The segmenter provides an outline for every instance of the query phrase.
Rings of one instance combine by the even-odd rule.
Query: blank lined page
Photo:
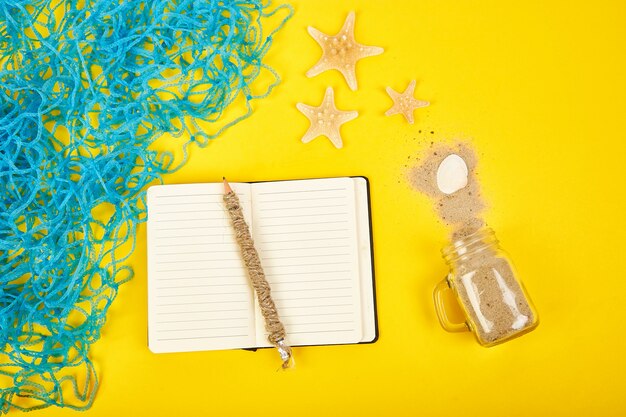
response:
[[[350,178],[332,178],[328,179],[257,183],[252,185],[253,217],[253,233],[266,275],[272,289],[272,294],[288,335],[288,342],[292,345],[316,345],[360,342],[362,337],[361,306],[354,181]],[[268,344],[262,320],[257,320],[257,342],[260,347]],[[257,305],[257,316],[261,318]]]
[[[172,352],[250,347],[255,345],[255,325],[253,296],[229,219],[223,204],[223,185],[219,183],[207,184],[152,186],[148,191],[148,309],[149,347],[154,352]],[[239,196],[247,222],[251,219],[250,184],[230,184]]]

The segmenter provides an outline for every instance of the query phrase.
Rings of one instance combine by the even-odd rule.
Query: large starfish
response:
[[[334,36],[327,35],[309,25],[308,29],[308,33],[316,40],[323,50],[323,54],[319,61],[306,73],[309,78],[327,70],[335,69],[341,72],[345,78],[350,88],[354,91],[357,89],[357,82],[355,70],[356,62],[361,59],[366,57],[378,55],[382,53],[385,49],[374,46],[368,46],[357,43],[354,36],[354,31],[355,13],[350,11],[342,28],[338,34]]]
[[[352,120],[358,116],[358,111],[341,111],[336,108],[334,101],[334,91],[332,87],[328,87],[325,93],[324,99],[319,107],[310,106],[302,103],[297,103],[296,107],[310,120],[311,124],[308,130],[302,138],[302,142],[307,143],[319,136],[323,135],[329,138],[336,148],[341,148],[343,145],[339,129],[342,124],[348,121]]]
[[[399,93],[389,87],[385,89],[394,102],[393,106],[385,113],[386,116],[390,116],[399,113],[404,115],[404,116],[410,124],[414,124],[414,117],[413,113],[415,109],[428,106],[430,103],[427,101],[418,100],[414,98],[414,92],[416,84],[416,80],[412,80],[403,93]]]

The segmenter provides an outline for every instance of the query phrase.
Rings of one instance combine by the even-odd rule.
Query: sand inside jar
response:
[[[535,317],[524,290],[516,278],[507,260],[487,255],[477,255],[476,262],[479,266],[470,274],[457,274],[453,279],[453,284],[471,319],[471,322],[478,337],[485,344],[489,344],[518,335],[528,330],[535,325]]]
[[[478,338],[486,345],[523,333],[536,325],[536,319],[525,292],[506,259],[497,256],[496,251],[484,250],[473,255],[459,267],[451,282],[468,316],[470,323]],[[486,206],[480,191],[480,186],[477,176],[477,157],[470,145],[464,143],[441,144],[431,147],[418,165],[410,172],[410,181],[413,187],[431,198],[438,216],[451,230],[451,241],[460,243],[483,228],[486,224],[482,216]],[[438,187],[437,173],[442,161],[451,155],[459,155],[467,166],[467,185],[448,195]]]

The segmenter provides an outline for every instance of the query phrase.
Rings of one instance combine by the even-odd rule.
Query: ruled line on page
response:
[[[297,239],[279,240],[263,241],[260,243],[283,243],[294,242],[315,241],[320,241],[332,240],[347,239],[347,237],[343,236],[345,237],[331,237],[321,238],[305,239],[301,239],[295,238]]]
[[[342,307],[353,306],[353,303],[344,303],[340,304],[321,304],[317,305],[299,306],[294,306],[286,307],[286,309],[307,308],[315,309],[316,308],[325,307],[323,308],[330,307]]]
[[[351,315],[355,313],[351,311],[349,312],[343,312],[323,313],[314,313],[315,316],[332,316],[347,315]],[[290,314],[288,315],[281,315],[281,318],[300,317],[308,317],[312,315],[310,314]]]
[[[273,290],[272,293],[281,293],[285,292],[289,293],[307,291],[318,291],[337,290],[352,289],[351,285],[346,287],[318,288],[291,289],[289,290]],[[290,300],[293,299],[300,299],[298,298],[289,298]],[[323,298],[331,298],[331,297],[320,297]],[[336,298],[337,297],[333,297],[332,298]],[[347,297],[350,295],[346,296]]]
[[[234,258],[209,259],[191,259],[183,260],[161,261],[157,261],[156,264],[174,264],[183,263],[206,262],[219,262],[237,260],[241,259],[239,255],[238,257]],[[185,255],[185,253],[179,253],[175,255]],[[163,255],[165,254],[160,254]]]
[[[299,322],[295,322],[285,321],[283,324],[286,326],[295,327],[295,326],[318,325],[322,324],[324,325],[343,324],[350,323],[354,323],[354,320],[344,320],[340,321],[319,321]],[[316,317],[317,315],[313,314],[315,315],[308,316],[311,317]]]
[[[164,229],[165,228],[155,228],[154,231],[158,232],[159,240],[162,238],[183,237],[187,237],[187,232],[196,230],[194,231],[200,232],[200,234],[190,235],[188,236],[205,236],[209,237],[214,236],[218,236],[223,234],[227,234],[230,230],[230,225],[223,223],[225,224],[219,224],[206,226],[195,226],[197,225],[186,227],[176,227]],[[174,235],[168,234],[172,232],[180,232],[186,234],[180,235]],[[164,224],[170,224],[168,223],[161,223]]]
[[[166,206],[178,206],[182,205],[186,206],[193,205],[198,205],[200,204],[205,205],[209,205],[218,204],[213,200],[206,200],[208,201],[204,201],[192,202],[186,201],[183,203],[179,202],[169,203],[159,203],[159,207]]]
[[[227,282],[231,278],[245,278],[244,274],[239,275],[234,275],[230,277],[195,277],[183,278],[161,279],[157,281],[166,281],[165,284],[167,284],[167,281],[180,281],[199,280],[202,282],[208,281],[207,280],[220,282]],[[243,286],[249,284],[198,284],[197,286],[222,286],[231,285],[229,286],[239,285]],[[168,288],[184,288],[187,286],[181,286],[177,287],[156,287],[157,289]],[[189,285],[187,287],[194,287],[197,285]]]
[[[246,316],[242,316],[244,317],[239,317],[217,318],[196,319],[186,320],[177,320],[159,321],[158,320],[156,324],[170,324],[177,323],[198,322],[212,321],[233,320],[247,320],[250,318]]]
[[[171,332],[193,331],[212,330],[238,329],[244,329],[249,327],[247,326],[228,326],[224,327],[212,327],[200,328],[178,329],[156,329],[156,332],[160,333]],[[229,319],[224,319],[227,320]]]
[[[192,213],[216,212],[222,212],[225,210],[221,208],[217,209],[203,208],[205,209],[197,210],[188,210],[166,211],[153,211],[152,214],[157,215],[173,214]]]
[[[202,275],[204,276],[184,277],[175,277],[161,278],[157,278],[156,281],[166,281],[189,280],[197,279],[208,280],[214,280],[231,278],[235,278],[244,276],[246,275],[242,272],[241,274],[235,275],[228,275],[210,276]]]
[[[156,227],[155,230],[160,231],[177,230],[188,230],[209,229],[220,228],[224,229],[230,226],[220,225],[216,225],[214,226],[197,226],[183,227],[161,228]],[[188,221],[186,218],[184,221]]]
[[[221,253],[233,253],[233,250],[213,250],[213,249],[209,251],[205,250],[206,251],[196,251],[174,252],[158,252],[158,255],[161,256],[183,255],[200,254]]]
[[[232,270],[236,270],[234,269],[240,270],[242,266],[234,266],[230,267],[213,267],[191,268],[184,269],[180,268],[163,270],[165,269],[157,269],[156,272],[167,272],[188,271],[193,271],[210,270],[221,269]]]
[[[226,293],[204,293],[182,294],[174,294],[160,295],[156,295],[157,298],[163,298],[184,297],[193,297],[198,296],[196,297],[205,296],[217,296],[238,295],[242,295],[242,292],[228,292]],[[233,301],[231,302],[237,302],[241,300],[231,300]]]
[[[307,255],[296,255],[281,257],[269,257],[261,258],[262,261],[268,260],[285,259],[290,259],[311,258],[313,257],[320,258],[336,256],[343,256],[352,255],[349,253],[329,253],[329,254]]]
[[[334,271],[312,271],[300,272],[282,273],[278,273],[266,274],[267,277],[274,276],[295,275],[310,275],[315,274],[336,273],[346,273],[351,272],[350,270],[346,270],[336,271],[332,270]]]
[[[324,262],[320,263],[300,264],[292,264],[278,265],[281,267],[292,267],[311,266],[332,265],[336,265],[347,264],[352,263],[347,261],[345,262]]]
[[[156,304],[157,307],[180,306],[193,305],[197,305],[220,304],[232,304],[239,303],[237,304],[246,303],[250,302],[247,300],[233,300],[231,301],[213,301],[191,302],[178,303],[162,304]]]
[[[223,233],[211,234],[190,234],[178,235],[164,236],[160,235],[158,239],[160,240],[169,239],[193,238],[222,238],[229,233],[225,227]],[[220,243],[218,242],[212,242],[215,243]]]
[[[207,313],[235,312],[237,312],[248,311],[248,309],[246,308],[244,309],[224,309],[202,310],[187,311],[169,312],[156,312],[157,315],[162,315],[183,314]]]
[[[260,195],[269,195],[284,194],[305,193],[315,192],[336,191],[346,191],[346,189],[344,188],[333,188],[331,189],[323,189],[303,190],[283,191],[261,192],[257,193]]]
[[[218,245],[222,246],[227,245],[227,243],[219,242],[201,242],[197,243],[187,243],[171,244],[167,244],[155,245],[155,247],[172,247],[189,246],[210,245]]]
[[[291,202],[296,202],[316,200],[330,200],[328,199],[343,200],[344,198],[343,194],[339,196],[334,196],[318,197],[304,198],[286,199],[282,199],[278,200],[274,199],[270,200],[262,200],[259,202],[271,203],[278,202],[276,203]],[[261,194],[263,193],[258,193]]]
[[[336,213],[329,213],[307,214],[291,215],[283,216],[261,216],[261,219],[279,219],[290,218],[311,217],[321,216],[342,215],[347,215],[347,213],[345,212],[338,212]]]
[[[323,330],[319,330],[299,331],[290,331],[287,333],[292,334],[302,334],[307,333],[305,334],[316,333],[324,333],[341,332],[352,331],[355,329],[353,328],[348,328],[346,329],[341,329]]]
[[[312,225],[326,224],[345,223],[345,220],[339,220],[335,221],[330,221],[316,222],[294,223],[288,223],[270,224],[266,224],[258,225],[258,227],[263,228],[271,227],[290,226]]]
[[[306,300],[332,299],[349,298],[353,297],[350,295],[343,295],[339,296],[322,296],[300,297],[295,297],[285,298],[279,299],[281,298],[275,298],[274,301],[280,302],[285,301]]]
[[[288,207],[266,208],[259,208],[259,211],[269,211],[282,210],[280,211],[289,210],[299,210],[312,209],[329,208],[344,207],[348,205],[346,204],[336,204],[334,205],[312,206],[304,206]],[[277,201],[272,201],[272,203],[276,202]]]
[[[201,218],[194,218],[174,219],[152,219],[151,222],[156,223],[168,223],[173,222],[192,221],[203,221],[210,220],[223,221],[223,219],[219,219],[208,217],[203,217]]]
[[[333,232],[345,232],[349,230],[350,229],[344,228],[342,229],[329,229],[307,230],[293,230],[282,232],[275,232],[267,233],[263,232],[259,234],[261,235],[282,235],[286,234],[307,233],[312,233]]]
[[[312,283],[327,282],[348,282],[353,280],[350,278],[345,278],[343,279],[335,279],[313,280],[307,280],[285,281],[284,280],[278,281],[268,281],[269,284],[277,285],[288,284]],[[337,289],[335,288],[327,288],[330,289]],[[277,291],[273,291],[271,292],[275,292]],[[350,288],[352,287],[347,287]]]
[[[226,335],[204,336],[193,337],[175,338],[158,338],[155,340],[160,341],[170,341],[187,340],[208,339],[222,338],[229,337],[243,337],[250,336],[247,334],[239,334],[235,335]]]
[[[213,287],[223,287],[244,286],[248,286],[250,285],[246,283],[244,284],[212,284],[192,285],[178,286],[156,287],[156,288],[160,290],[175,289],[194,288]]]
[[[265,249],[262,251],[267,252],[278,251],[297,250],[305,250],[326,249],[343,248],[347,248],[350,246],[348,245],[334,245],[336,246],[308,247],[293,247],[277,249]]]

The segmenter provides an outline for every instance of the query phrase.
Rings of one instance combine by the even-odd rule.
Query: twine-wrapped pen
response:
[[[291,348],[286,342],[286,334],[284,326],[281,322],[274,302],[271,296],[271,289],[265,277],[258,253],[255,248],[248,225],[245,221],[240,203],[236,194],[229,185],[224,177],[224,201],[232,222],[236,239],[240,247],[244,263],[248,271],[248,274],[257,297],[262,314],[265,320],[265,327],[268,332],[268,341],[277,348],[283,362],[281,368],[286,369],[293,365],[293,361]]]

